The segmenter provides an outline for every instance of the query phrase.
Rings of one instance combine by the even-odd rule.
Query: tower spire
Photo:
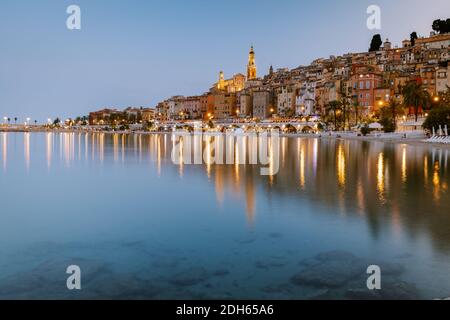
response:
[[[257,70],[255,60],[255,54],[253,45],[252,44],[249,54],[247,69],[247,80],[251,80],[256,79],[257,75]]]

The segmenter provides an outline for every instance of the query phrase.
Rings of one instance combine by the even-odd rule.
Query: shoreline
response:
[[[358,136],[357,133],[352,133],[335,133],[309,134],[301,133],[287,134],[281,133],[279,137],[296,138],[318,138],[323,139],[346,140],[357,141],[378,142],[396,144],[404,144],[412,146],[425,146],[450,150],[450,144],[446,144],[433,142],[433,143],[424,141],[427,137],[423,134],[415,133],[415,137],[403,137],[403,133],[386,134],[380,133],[376,135],[372,134],[365,136]],[[131,135],[135,134],[146,135],[170,134],[173,132],[161,131],[95,131],[87,130],[65,129],[52,130],[46,129],[10,129],[0,128],[0,133],[95,133],[118,134],[127,134]]]

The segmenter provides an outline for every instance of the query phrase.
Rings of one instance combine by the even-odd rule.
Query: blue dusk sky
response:
[[[2,0],[0,4],[0,117],[30,117],[41,122],[50,117],[75,117],[103,107],[155,106],[157,102],[176,94],[187,95],[200,94],[208,90],[216,80],[221,69],[227,77],[238,72],[245,73],[249,47],[254,44],[259,75],[266,74],[270,65],[291,68],[307,64],[316,58],[367,50],[373,33],[381,33],[383,40],[388,37],[396,46],[414,30],[420,35],[429,35],[433,19],[450,17],[450,0],[339,0],[294,1],[240,0],[215,1],[209,0],[70,0]],[[382,29],[376,32],[366,29],[366,9],[373,3],[382,8]],[[67,7],[72,4],[80,5],[82,12],[82,30],[72,32],[66,28]]]

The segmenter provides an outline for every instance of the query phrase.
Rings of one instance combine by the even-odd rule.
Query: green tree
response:
[[[433,21],[432,28],[434,31],[440,34],[449,33],[450,31],[450,19],[444,20],[436,19],[438,20]]]
[[[412,32],[414,33],[411,33],[410,38],[412,48],[413,47],[415,46],[415,43],[418,38],[418,36],[416,32]]]
[[[438,129],[440,125],[443,129],[447,124],[447,127],[450,131],[450,106],[446,105],[447,106],[442,106],[435,108],[432,109],[429,114],[423,125],[423,128],[431,131],[433,128]]]
[[[420,107],[423,110],[429,107],[431,103],[431,99],[429,93],[423,88],[422,84],[415,81],[411,81],[403,88],[404,106],[407,107],[412,107],[414,110],[415,120],[417,123]]]
[[[342,107],[343,117],[343,125],[345,131],[346,129],[348,121],[349,123],[348,115],[349,117],[348,106],[350,105],[351,97],[347,95],[343,92],[341,92],[341,95],[342,97],[340,101]]]
[[[379,123],[383,126],[384,130],[384,132],[388,133],[389,132],[395,132],[397,128],[397,120],[396,122],[397,117],[401,112],[402,109],[400,105],[395,98],[391,98],[391,99],[388,105],[380,109],[379,113],[380,113],[379,117],[380,119]]]
[[[370,129],[368,125],[367,124],[363,124],[365,125],[361,127],[361,131],[360,129],[362,135],[365,136],[370,133]]]
[[[334,129],[337,130],[338,126],[338,119],[337,115],[338,111],[340,111],[342,105],[340,101],[334,100],[335,101],[330,101],[326,106],[327,113],[333,112],[334,125]]]
[[[370,45],[369,52],[379,51],[383,43],[380,34],[377,34],[373,36],[372,40]]]

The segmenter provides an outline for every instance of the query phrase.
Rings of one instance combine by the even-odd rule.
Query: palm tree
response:
[[[395,128],[397,127],[397,121],[396,121],[398,113],[402,110],[400,108],[400,104],[398,101],[395,97],[392,97],[389,102],[389,104],[388,106],[392,114],[392,117]]]
[[[337,111],[341,109],[341,102],[336,100],[329,102],[326,107],[328,113],[331,111],[333,111],[334,119],[334,125],[336,131],[337,129]]]
[[[18,118],[16,117],[14,119],[16,125],[17,123]]]
[[[420,108],[424,109],[428,107],[431,103],[430,94],[423,88],[422,84],[415,81],[410,81],[403,89],[404,103],[405,107],[413,107],[414,109],[415,121],[418,122],[418,116]]]
[[[344,124],[344,132],[346,128],[346,123],[349,122],[348,119],[347,107],[351,98],[351,97],[346,94],[342,91],[341,94],[342,97],[341,98],[340,103],[342,107]]]
[[[355,120],[357,126],[359,123],[359,104],[357,100],[355,99],[353,103],[353,107],[355,112]]]

